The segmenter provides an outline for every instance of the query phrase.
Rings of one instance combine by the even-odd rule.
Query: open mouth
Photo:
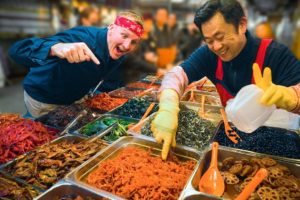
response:
[[[116,48],[117,53],[120,54],[124,54],[128,51],[126,50],[121,49],[118,45]]]
[[[220,57],[221,56],[225,56],[228,50],[226,49],[222,51],[221,51],[218,53]]]

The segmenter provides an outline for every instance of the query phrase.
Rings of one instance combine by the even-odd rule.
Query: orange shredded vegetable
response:
[[[107,160],[99,164],[98,168],[89,174],[87,180],[88,184],[107,191],[127,199],[154,199],[167,200],[178,199],[179,196],[192,172],[195,165],[195,161],[191,160],[184,162],[180,161],[174,156],[172,156],[171,161],[163,161],[160,157],[151,155],[151,152],[135,147],[126,147],[115,157],[113,159]]]

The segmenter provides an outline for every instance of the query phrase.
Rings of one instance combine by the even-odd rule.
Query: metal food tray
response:
[[[238,147],[232,147],[223,145],[219,143],[220,145],[221,146],[232,149],[237,149],[245,152],[249,152],[253,153],[262,154],[270,156],[279,160],[286,160],[287,162],[291,162],[300,164],[300,159],[286,157],[275,155],[270,154],[268,153],[264,153],[256,152],[253,150],[242,149]],[[272,127],[264,126],[270,128],[271,128],[275,130],[283,130],[287,132],[286,137],[289,137],[290,134],[296,134],[293,136],[299,136],[298,142],[299,140],[300,142],[300,137],[298,133],[294,130],[289,130],[281,128],[276,127]],[[224,124],[223,120],[221,120],[218,125],[216,129],[216,133],[214,135],[213,141],[214,141],[218,142],[215,137],[217,137],[218,134],[223,134],[223,133],[219,133],[221,128],[223,128]],[[230,125],[233,129],[235,127],[231,122]],[[225,132],[224,131],[224,137],[228,137],[225,134]],[[284,132],[283,134],[285,134]]]
[[[91,190],[101,194],[104,192],[108,192],[96,188],[86,183],[86,179],[89,173],[96,169],[101,162],[108,160],[115,156],[121,149],[131,146],[140,147],[144,149],[151,149],[153,154],[160,156],[161,150],[161,145],[157,143],[154,139],[144,137],[134,136],[130,136],[126,137],[123,137],[119,139],[106,148],[87,162],[77,168],[71,173],[66,176],[66,180],[74,183],[80,186]],[[200,156],[201,158],[201,153],[191,148],[183,146],[177,145],[173,150],[174,154],[183,160],[195,160],[196,164],[192,174],[194,173],[199,162]],[[111,193],[108,193],[114,198],[121,198]],[[183,189],[182,193],[185,191],[186,185]],[[188,180],[192,179],[190,177]]]
[[[221,146],[219,146],[218,153],[218,160],[220,164],[222,160],[223,160],[228,157],[233,157],[238,159],[245,158],[249,158],[268,157],[272,158],[278,162],[279,163],[289,168],[292,173],[297,177],[299,178],[300,176],[300,164],[294,163],[294,161],[290,159],[273,156],[265,154],[257,153],[244,150],[237,149]],[[203,199],[215,199],[223,199],[218,197],[211,195],[206,194],[199,191],[198,190],[198,185],[201,178],[201,176],[208,168],[210,164],[211,156],[211,150],[210,150],[203,154],[203,155],[199,164],[193,174],[191,179],[190,179],[185,193],[183,194],[182,199],[189,200]]]
[[[113,114],[104,114],[93,121],[89,123],[77,130],[72,133],[72,134],[81,136],[82,137],[86,137],[88,138],[93,137],[97,137],[101,138],[102,137],[102,133],[106,132],[106,130],[107,130],[111,127],[115,125],[116,123],[111,124],[113,125],[107,126],[107,127],[102,129],[96,133],[90,136],[87,136],[80,133],[80,130],[87,125],[91,124],[96,121],[98,120],[102,120],[104,118],[109,118],[107,117],[116,118],[123,120],[129,121],[133,123],[135,123],[139,120],[133,118],[127,117],[122,116]]]
[[[15,177],[5,169],[15,164],[20,160],[24,159],[27,155],[46,145],[51,144],[57,144],[64,141],[73,141],[77,143],[79,143],[85,140],[85,139],[86,138],[73,135],[68,135],[68,134],[66,135],[55,139],[50,142],[40,146],[37,148],[33,149],[33,150],[26,153],[17,157],[14,159],[0,166],[0,172],[1,172],[11,177],[14,177],[14,179],[18,180],[18,181],[35,188],[37,188],[41,191],[45,191],[45,190],[35,185],[27,183],[26,181],[20,178],[16,177]]]
[[[52,186],[52,187],[42,194],[35,198],[35,200],[51,200],[56,199],[58,200],[62,198],[67,196],[76,198],[74,197],[80,196],[84,198],[85,199],[90,199],[97,200],[110,199],[110,197],[108,193],[107,195],[103,194],[101,195],[96,193],[93,191],[65,181],[61,181]]]
[[[221,106],[221,104],[220,97],[216,94],[214,94],[202,91],[196,90],[193,91],[194,95],[194,99],[197,101],[194,103],[198,103],[201,104],[202,97],[205,95],[205,102],[209,101],[213,101],[217,103],[214,104],[210,103],[205,103],[205,105],[220,106]],[[189,90],[181,97],[181,101],[189,101],[189,99],[191,95],[192,91],[190,90]]]

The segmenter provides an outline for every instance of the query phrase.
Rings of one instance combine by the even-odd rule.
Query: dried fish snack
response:
[[[143,90],[136,89],[132,89],[128,88],[129,89],[124,88],[120,88],[120,89],[115,90],[109,93],[109,94],[111,97],[122,98],[130,99],[137,96],[143,92]]]
[[[201,150],[207,146],[212,138],[215,131],[215,127],[213,123],[198,116],[197,112],[187,108],[186,106],[182,105],[180,105],[179,119],[178,123],[178,127],[176,135],[176,140],[177,144],[179,144],[195,148],[199,150]],[[148,120],[142,128],[141,132],[143,135],[152,136],[153,134],[150,127],[153,119],[153,117],[149,120]]]
[[[160,86],[161,85],[156,84],[152,84],[152,86],[150,83],[140,82],[132,82],[134,83],[130,83],[125,86],[129,88],[145,89],[154,88],[152,89],[158,90]]]
[[[101,93],[94,96],[90,99],[86,100],[85,104],[89,107],[92,108],[107,112],[112,110],[117,107],[123,104],[129,100],[126,98],[114,98],[109,95],[110,94],[105,93]]]
[[[17,122],[16,122],[9,125],[4,128],[0,129],[0,163],[4,163],[8,161],[13,159],[19,155],[23,154],[33,149],[37,146],[41,145],[54,139],[56,134],[58,133],[58,130],[44,126],[42,123],[33,121],[29,119],[23,119]]]
[[[50,144],[42,146],[42,147],[30,152],[26,155],[22,156],[15,161],[4,168],[4,171],[15,177],[22,179],[29,184],[34,185],[42,189],[47,189],[62,178],[73,169],[83,163],[102,149],[107,146],[103,141],[98,139],[91,142],[90,143],[88,139],[81,142],[65,140],[58,143]]]
[[[173,154],[170,159],[171,160],[163,161],[160,156],[154,156],[151,152],[141,148],[128,146],[124,148],[115,156],[100,163],[97,168],[90,173],[87,177],[87,183],[97,188],[110,192],[127,199],[156,199],[167,200],[178,199],[178,198],[194,168],[196,163],[195,160],[181,161]]]
[[[299,159],[300,157],[300,136],[295,133],[295,132],[279,128],[267,127],[261,127],[252,133],[250,134],[240,131],[234,127],[232,127],[238,134],[242,139],[238,144],[235,144],[229,140],[225,133],[224,124],[222,124],[217,131],[217,133],[214,139],[215,141],[219,142],[220,145],[237,148],[262,153],[284,157]]]
[[[223,160],[220,168],[221,174],[226,184],[225,194],[223,195],[232,197],[241,192],[245,187],[252,179],[256,173],[259,168],[264,168],[268,170],[268,175],[256,189],[250,199],[263,199],[267,200],[291,199],[295,199],[298,191],[300,196],[300,179],[294,176],[290,170],[285,166],[281,164],[277,163],[277,161],[269,157],[254,158],[248,159],[244,158],[240,159],[236,159],[233,157],[228,157]],[[237,171],[231,172],[228,170],[237,165],[239,165],[239,170],[241,165],[242,169]]]
[[[144,96],[146,97],[135,97],[131,99],[123,105],[112,112],[113,114],[117,114],[117,115],[129,117],[133,118],[138,119],[142,118],[148,107],[150,106],[151,102],[148,97]],[[158,105],[156,104],[154,108],[152,110],[149,115],[150,115],[158,110]]]
[[[11,179],[9,179],[0,174],[0,199],[7,200],[11,199],[12,200],[18,199],[21,200],[30,200],[39,195],[41,193],[40,192],[32,187],[19,183]]]
[[[7,113],[3,113],[1,114],[0,115],[0,129],[2,129],[6,127],[11,124],[15,123],[21,120],[22,119],[19,114]]]

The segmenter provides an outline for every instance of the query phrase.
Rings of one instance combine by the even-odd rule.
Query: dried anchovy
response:
[[[178,124],[179,124],[176,135],[176,140],[177,144],[180,144],[191,147],[201,150],[206,147],[209,143],[214,133],[215,127],[210,121],[203,119],[198,116],[197,112],[193,111],[182,105],[180,105],[180,108]],[[140,132],[144,135],[151,136],[153,135],[150,128],[151,122],[153,120],[153,116],[149,121],[147,121],[145,125]]]
[[[217,141],[222,145],[256,152],[286,157],[300,159],[300,136],[295,133],[294,132],[279,128],[267,127],[262,127],[250,134],[240,131],[234,127],[233,128],[243,140],[236,144],[232,143],[227,137],[224,130],[224,124],[222,124],[218,130],[215,139]]]
[[[142,117],[151,103],[151,101],[146,97],[133,97],[135,98],[131,99],[122,106],[113,111],[112,113],[115,114],[128,117],[139,119]],[[158,105],[156,105],[152,110],[150,114],[157,111],[158,109]]]

